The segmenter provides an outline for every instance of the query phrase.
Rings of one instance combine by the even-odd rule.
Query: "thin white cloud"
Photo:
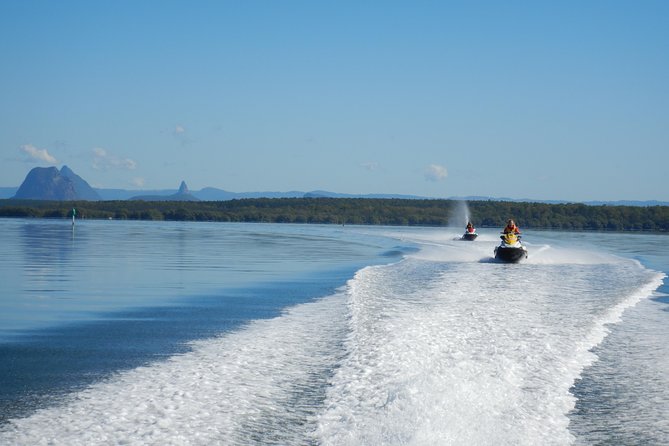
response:
[[[369,171],[373,171],[378,169],[379,167],[379,163],[377,162],[366,162],[361,164],[362,167]]]
[[[173,137],[183,146],[188,145],[191,141],[191,140],[187,131],[184,126],[180,125],[176,125],[173,130],[172,133]]]
[[[129,158],[121,158],[111,154],[102,148],[92,148],[93,158],[92,168],[99,170],[119,169],[126,170],[135,170],[138,164],[133,160]]]
[[[58,162],[55,157],[48,153],[47,149],[39,149],[29,143],[20,147],[21,151],[22,151],[30,157],[30,160],[45,162],[49,164],[57,164]]]
[[[143,187],[145,184],[145,179],[140,177],[135,177],[137,178],[133,178],[131,182],[132,185],[138,187]]]
[[[435,182],[440,181],[447,177],[448,173],[446,168],[440,165],[434,164],[430,164],[432,165],[427,166],[424,172],[425,180]]]

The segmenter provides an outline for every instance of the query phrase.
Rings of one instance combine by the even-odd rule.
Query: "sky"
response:
[[[669,1],[395,1],[191,0],[73,1],[1,0],[0,5],[0,187],[19,186],[32,167],[68,166],[96,188],[177,189],[183,179],[192,191],[212,187],[234,192],[323,190],[351,194],[400,194],[439,198],[479,196],[578,201],[603,200],[669,200]]]

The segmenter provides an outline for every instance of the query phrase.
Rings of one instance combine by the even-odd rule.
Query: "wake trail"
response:
[[[545,248],[545,258],[517,265],[478,262],[481,246],[449,240],[447,236],[440,242],[430,241],[424,249],[399,264],[366,268],[359,273],[349,287],[350,333],[346,341],[347,355],[328,388],[327,408],[319,417],[318,439],[324,445],[387,444],[506,444],[511,445],[570,444],[575,440],[569,429],[569,414],[576,402],[569,390],[580,373],[597,358],[589,351],[606,337],[606,325],[617,322],[625,309],[647,296],[660,285],[663,275],[643,269],[638,263],[600,254]],[[561,254],[572,253],[572,263]]]
[[[28,418],[11,420],[0,432],[0,444],[61,444],[74,445],[129,444],[204,445],[222,443],[236,445],[261,444],[305,444],[305,432],[315,428],[309,426],[324,397],[324,386],[341,354],[345,312],[341,294],[310,303],[296,306],[277,318],[252,322],[243,330],[217,338],[192,343],[193,351],[150,366],[129,371],[74,395],[60,406],[41,410]]]

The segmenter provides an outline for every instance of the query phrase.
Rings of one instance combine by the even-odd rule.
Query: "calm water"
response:
[[[0,219],[0,237],[5,255],[0,270],[0,444],[275,444],[279,445],[476,444],[669,444],[669,378],[669,318],[663,272],[669,271],[669,236],[528,232],[524,236],[531,258],[515,266],[490,261],[498,235],[483,230],[476,242],[458,242],[459,231],[444,229],[248,224],[81,221],[74,229],[65,221]]]

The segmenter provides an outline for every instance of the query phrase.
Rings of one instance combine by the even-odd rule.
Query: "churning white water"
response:
[[[567,418],[577,401],[569,390],[585,368],[597,359],[591,350],[605,339],[607,325],[618,321],[624,310],[651,294],[660,284],[664,275],[643,268],[639,263],[600,253],[529,243],[530,258],[524,263],[509,265],[489,261],[497,236],[480,236],[476,242],[453,241],[454,235],[431,231],[388,231],[388,236],[420,245],[422,249],[394,264],[362,268],[337,294],[291,308],[275,319],[252,322],[236,332],[193,343],[191,352],[120,374],[70,397],[57,406],[40,410],[28,418],[12,420],[0,433],[0,444],[123,444],[430,445],[562,445],[576,442]]]

